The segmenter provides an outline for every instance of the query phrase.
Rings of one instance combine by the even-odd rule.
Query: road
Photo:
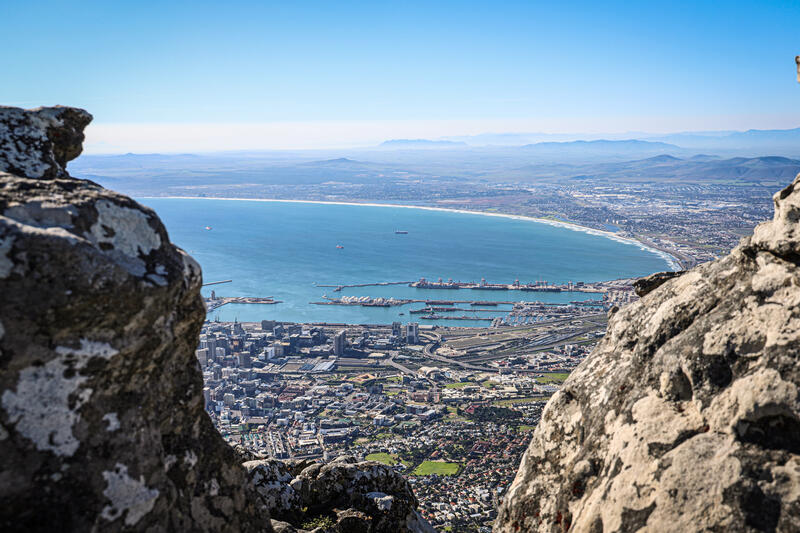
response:
[[[424,346],[424,353],[426,357],[437,361],[449,363],[449,364],[462,367],[471,370],[490,372],[499,372],[499,370],[494,368],[476,365],[444,357],[434,353],[434,350],[438,343],[430,343]]]

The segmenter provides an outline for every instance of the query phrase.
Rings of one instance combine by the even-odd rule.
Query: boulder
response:
[[[273,517],[299,528],[311,517],[329,517],[335,522],[332,531],[363,531],[367,533],[391,533],[403,531],[418,533],[434,532],[432,528],[417,512],[418,503],[407,480],[387,465],[371,461],[359,462],[349,456],[342,456],[328,463],[288,463],[275,459],[256,460],[245,463],[256,491]],[[305,466],[299,472],[297,466]]]
[[[341,531],[368,526],[373,532],[432,531],[416,512],[417,503],[406,480],[383,465],[344,460],[331,465],[312,464],[304,460],[280,461],[258,457],[242,447],[232,448],[221,438],[204,409],[202,376],[195,352],[206,312],[200,293],[202,273],[197,262],[171,243],[166,230],[154,211],[92,182],[69,177],[65,164],[81,152],[82,132],[92,117],[84,110],[61,107],[24,110],[0,106],[0,406],[0,531],[125,531],[262,532],[303,530],[298,526],[270,518],[269,509],[302,525],[308,517],[327,516]]]
[[[494,532],[616,531],[800,531],[800,236],[800,175],[790,186],[775,195],[775,219],[760,225],[727,256],[667,280],[665,275],[644,285],[643,298],[611,315],[606,336],[587,359],[581,363],[547,405],[516,476],[501,505]]]
[[[60,107],[29,111],[0,107],[0,419],[0,530],[7,531],[140,531],[271,531],[268,515],[250,490],[239,456],[223,440],[204,411],[201,374],[194,352],[206,311],[200,295],[201,271],[194,259],[172,244],[156,213],[129,198],[68,175],[65,164],[81,152],[82,131],[92,118],[83,110]]]

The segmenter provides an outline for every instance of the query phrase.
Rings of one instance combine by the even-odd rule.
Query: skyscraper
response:
[[[333,348],[334,346],[334,355],[340,356],[344,354],[345,347],[346,341],[346,337],[345,330],[340,330],[334,337]]]
[[[419,344],[419,323],[407,323],[406,330],[406,342],[409,344]]]

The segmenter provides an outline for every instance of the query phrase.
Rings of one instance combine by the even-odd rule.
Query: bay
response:
[[[203,268],[204,282],[232,279],[231,283],[202,288],[205,296],[213,290],[220,296],[271,296],[283,302],[277,305],[229,304],[209,313],[209,319],[252,321],[270,319],[295,322],[380,323],[419,321],[407,311],[420,305],[399,307],[321,306],[309,302],[346,295],[382,297],[481,300],[516,300],[560,302],[598,298],[588,293],[544,293],[479,290],[448,291],[417,289],[403,285],[353,288],[337,292],[315,284],[333,285],[416,280],[422,277],[432,280],[479,281],[482,277],[491,283],[527,282],[545,280],[551,283],[588,282],[642,276],[674,267],[666,257],[641,245],[527,219],[499,217],[451,211],[321,203],[175,198],[144,198],[139,201],[153,208],[163,220],[173,242],[191,254]],[[480,321],[437,321],[441,325],[458,326],[488,325]]]

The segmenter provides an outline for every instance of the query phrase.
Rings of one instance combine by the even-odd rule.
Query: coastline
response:
[[[610,239],[622,243],[632,245],[658,256],[665,260],[669,269],[676,271],[682,270],[681,260],[668,252],[653,247],[633,238],[619,236],[615,233],[573,223],[522,215],[511,214],[427,206],[420,206],[397,204],[348,202],[344,201],[300,200],[283,199],[253,198],[178,196],[143,196],[138,199],[178,199],[201,200],[250,201],[254,202],[295,203],[379,207],[416,209],[473,215],[499,217],[517,220],[530,221],[581,232]]]

